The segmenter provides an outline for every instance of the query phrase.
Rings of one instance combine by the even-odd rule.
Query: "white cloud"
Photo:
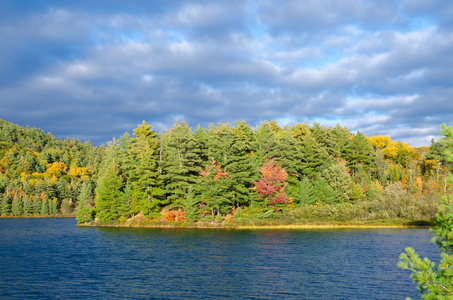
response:
[[[438,125],[453,118],[451,79],[453,72],[453,34],[447,28],[446,13],[452,6],[448,2],[439,2],[424,15],[422,7],[427,7],[423,1],[405,1],[399,6],[394,3],[359,0],[328,1],[285,1],[277,5],[272,1],[184,2],[164,5],[155,10],[147,6],[139,13],[114,4],[105,11],[82,5],[76,9],[63,4],[27,15],[19,15],[15,21],[0,22],[0,39],[11,42],[0,49],[0,104],[0,113],[5,119],[36,126],[61,128],[60,133],[89,137],[98,143],[131,130],[144,119],[156,128],[165,129],[184,118],[191,125],[246,120],[253,127],[264,119],[275,119],[282,123],[308,122],[323,120],[329,124],[339,122],[367,134],[383,134],[420,144],[436,134]],[[21,108],[20,117],[13,112]]]

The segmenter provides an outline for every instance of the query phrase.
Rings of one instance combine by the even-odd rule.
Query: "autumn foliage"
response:
[[[165,208],[159,213],[161,213],[162,219],[164,219],[170,221],[184,221],[185,219],[184,213],[183,209],[173,210],[166,208]]]
[[[254,189],[259,193],[262,199],[267,199],[271,205],[279,203],[288,203],[289,199],[284,190],[287,185],[286,181],[288,176],[287,172],[283,168],[278,165],[272,160],[267,160],[263,165],[259,172],[262,174],[262,180],[252,183],[255,185]]]
[[[221,166],[214,161],[211,161],[211,163],[203,169],[204,168],[201,169],[200,174],[202,177],[206,177],[211,174],[215,174],[213,179],[216,181],[222,178],[228,179],[228,173],[221,170]]]

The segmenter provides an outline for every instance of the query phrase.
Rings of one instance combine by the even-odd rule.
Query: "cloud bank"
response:
[[[432,0],[378,1],[353,0],[337,1],[222,1],[54,1],[46,0],[33,5],[22,1],[0,1],[0,99],[0,118],[19,124],[39,127],[59,137],[74,137],[100,144],[133,130],[144,119],[157,131],[169,129],[175,122],[186,120],[193,128],[199,124],[204,127],[211,123],[245,120],[253,127],[265,120],[275,119],[282,125],[303,122],[318,122],[324,125],[340,124],[369,136],[382,134],[415,146],[429,145],[442,123],[450,124],[453,117],[453,5],[450,1]]]

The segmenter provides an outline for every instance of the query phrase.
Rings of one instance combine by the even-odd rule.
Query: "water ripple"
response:
[[[435,259],[439,257],[439,251],[430,241],[432,234],[424,229],[362,229],[257,231],[99,228],[77,228],[73,219],[55,218],[40,219],[0,219],[0,299],[201,299],[403,299],[407,296],[420,298],[415,290],[408,273],[397,268],[398,256],[408,246],[415,248],[420,254]]]

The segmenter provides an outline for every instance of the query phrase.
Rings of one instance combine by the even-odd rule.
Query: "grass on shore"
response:
[[[249,230],[266,230],[281,229],[286,230],[309,229],[365,228],[426,228],[432,226],[431,222],[422,221],[416,222],[408,220],[383,220],[363,221],[335,222],[328,222],[316,220],[306,220],[302,223],[292,224],[286,224],[275,222],[268,223],[262,222],[254,224],[241,224],[237,222],[218,222],[214,221],[204,222],[200,221],[195,223],[172,221],[163,222],[154,220],[154,221],[147,220],[138,222],[120,222],[116,221],[108,222],[101,222],[101,221],[78,224],[78,226],[87,227],[111,227],[134,228],[165,228],[210,229],[226,229]]]

